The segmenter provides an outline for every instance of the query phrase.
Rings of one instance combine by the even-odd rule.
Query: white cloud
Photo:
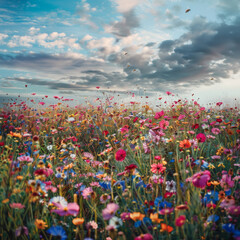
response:
[[[66,37],[66,33],[60,33],[54,32],[49,35],[47,33],[43,33],[35,35],[27,36],[29,35],[24,36],[14,35],[8,43],[7,45],[12,48],[13,47],[23,46],[24,47],[32,47],[32,45],[37,43],[41,46],[45,47],[46,48],[59,48],[61,49],[65,47],[68,47],[72,49],[81,49],[80,45],[77,41],[79,39]]]
[[[34,35],[41,30],[40,29],[40,28],[31,27],[29,30],[30,35]]]
[[[9,35],[0,33],[0,42],[3,42],[4,39],[8,37],[8,36]]]
[[[82,42],[87,41],[88,41],[92,39],[93,37],[90,35],[88,34],[84,36],[81,41],[84,41]]]
[[[113,0],[113,2],[117,4],[117,10],[122,13],[127,12],[131,10],[138,5],[144,1],[142,0]]]

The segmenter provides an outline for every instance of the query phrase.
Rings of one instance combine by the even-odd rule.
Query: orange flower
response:
[[[23,176],[20,176],[20,175],[16,177],[18,181],[19,180],[22,180],[23,178]]]
[[[39,229],[45,229],[45,228],[49,226],[45,223],[47,222],[42,221],[44,220],[36,219],[35,222],[35,226]]]
[[[191,146],[191,144],[189,140],[185,139],[186,140],[180,141],[179,146],[182,148],[190,148]]]
[[[162,223],[161,224],[161,230],[160,231],[162,232],[167,231],[169,233],[173,231],[173,227],[166,225],[168,224]]]
[[[151,213],[150,215],[150,219],[151,219],[153,223],[161,223],[159,222],[163,221],[163,219],[159,219],[158,217],[158,213],[153,213],[155,214]]]
[[[215,186],[219,185],[220,183],[217,181],[211,181],[211,184]]]
[[[134,212],[130,214],[130,218],[135,221],[140,221],[138,220],[142,221],[145,216],[146,215],[139,213],[141,212]]]
[[[9,201],[8,197],[7,199],[2,200],[3,205],[4,203],[8,203]]]
[[[84,218],[74,218],[72,221],[73,224],[78,226],[83,224],[84,220]]]

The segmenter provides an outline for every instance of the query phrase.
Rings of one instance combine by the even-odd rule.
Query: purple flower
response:
[[[15,231],[15,236],[18,237],[24,234],[27,235],[28,235],[29,231],[28,233],[28,228],[24,226],[20,227],[22,226],[18,227]]]

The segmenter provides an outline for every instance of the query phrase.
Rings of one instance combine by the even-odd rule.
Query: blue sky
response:
[[[34,92],[41,96],[48,94],[50,96],[57,95],[69,97],[85,96],[95,96],[97,86],[106,91],[113,90],[117,92],[123,92],[132,91],[136,93],[142,90],[146,90],[150,96],[160,95],[166,91],[170,91],[184,97],[189,96],[193,93],[205,101],[211,101],[236,98],[240,89],[239,77],[240,37],[240,0],[99,0],[83,0],[79,1],[47,0],[0,0],[0,96],[21,94],[27,96]],[[186,13],[186,9],[192,9]]]

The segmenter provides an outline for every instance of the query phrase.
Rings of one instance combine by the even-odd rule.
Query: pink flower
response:
[[[115,159],[118,161],[123,161],[125,159],[126,155],[126,151],[122,149],[120,149],[116,152],[115,157]]]
[[[224,103],[222,102],[217,102],[216,105],[218,106],[220,106]]]
[[[234,181],[232,181],[231,176],[232,175],[224,174],[223,175],[221,181],[220,179],[220,184],[223,189],[224,187],[224,191],[227,191],[234,186]]]
[[[186,179],[187,180],[192,182],[195,187],[199,188],[204,189],[211,177],[211,173],[207,170],[205,170],[207,171],[199,172],[195,174],[190,178]]]
[[[166,169],[166,167],[162,166],[164,165],[159,163],[157,164],[152,164],[151,166],[151,170],[153,173],[157,173],[158,174],[163,173]]]
[[[82,195],[84,199],[86,199],[91,196],[91,195],[93,192],[93,191],[92,187],[87,187],[89,188],[85,188],[82,192]]]
[[[180,117],[179,115],[178,120],[181,120],[185,118],[186,116],[182,114],[180,114]]]
[[[169,95],[173,94],[169,91],[166,91],[167,96],[168,95]]]
[[[61,216],[67,216],[71,215],[76,216],[78,214],[79,210],[79,205],[76,203],[70,203],[66,205],[68,206],[64,206],[59,203],[57,203],[53,202],[54,206],[58,208],[56,209],[51,210],[51,212],[54,212]]]
[[[162,112],[157,112],[155,113],[155,117],[153,118],[158,119],[164,115],[164,111],[160,111]]]
[[[211,130],[214,135],[218,135],[220,133],[220,129],[216,128],[212,128],[212,130]]]
[[[175,220],[175,224],[177,227],[181,227],[183,224],[184,226],[184,224],[186,220],[186,219],[185,215],[181,215]]]
[[[133,239],[136,240],[153,240],[153,236],[151,234],[147,233],[148,234],[142,234],[135,238]]]
[[[169,214],[173,212],[174,208],[163,208],[165,209],[161,209],[159,212],[159,214],[164,215]]]
[[[23,156],[16,158],[19,160],[17,161],[24,162],[33,162],[33,158],[32,158],[29,156]]]
[[[39,102],[39,105],[45,105],[45,102]]]
[[[104,220],[108,220],[112,218],[115,214],[118,209],[119,209],[119,205],[114,203],[109,203],[106,208],[102,210],[102,215]]]
[[[16,209],[21,209],[25,208],[25,205],[23,205],[20,203],[12,203],[11,202],[10,207]]]
[[[169,122],[165,120],[161,120],[159,123],[160,128],[166,130],[169,125]]]
[[[199,142],[205,142],[206,141],[206,137],[205,134],[201,133],[197,134],[196,138],[197,138]]]

